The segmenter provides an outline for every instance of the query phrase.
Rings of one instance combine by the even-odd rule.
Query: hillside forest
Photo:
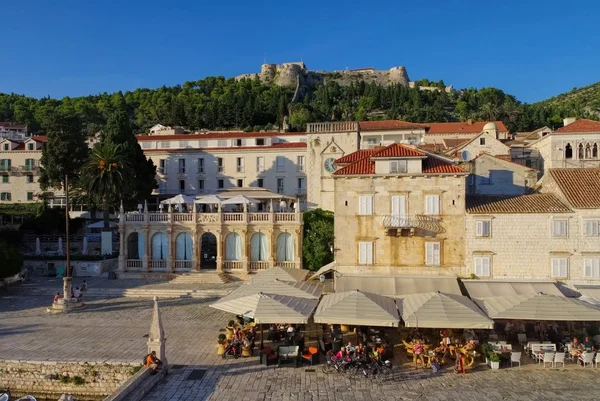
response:
[[[60,100],[47,97],[39,99],[16,94],[0,94],[0,120],[28,124],[31,134],[42,134],[55,111],[79,116],[88,134],[96,133],[105,125],[108,115],[114,111],[126,111],[135,132],[144,132],[155,124],[182,126],[189,130],[207,129],[256,131],[280,128],[287,117],[294,131],[303,131],[307,122],[354,120],[398,119],[414,122],[426,122],[502,120],[512,132],[532,130],[545,125],[556,128],[561,126],[563,117],[598,118],[600,107],[600,83],[567,93],[540,103],[526,104],[497,88],[466,89],[448,93],[444,91],[423,91],[398,85],[386,86],[354,82],[347,86],[341,86],[334,82],[326,82],[309,88],[299,101],[293,102],[294,88],[264,84],[258,79],[226,79],[222,77],[210,77],[200,80],[186,82],[182,85],[94,95],[73,98],[67,97]]]

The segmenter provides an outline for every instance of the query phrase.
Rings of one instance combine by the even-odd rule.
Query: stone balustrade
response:
[[[208,223],[231,222],[246,223],[301,222],[301,213],[273,212],[275,213],[256,212],[238,213],[222,212],[220,213],[128,213],[124,215],[124,219],[125,223],[132,224],[139,223],[143,224],[150,223],[194,223],[194,217],[197,223]]]

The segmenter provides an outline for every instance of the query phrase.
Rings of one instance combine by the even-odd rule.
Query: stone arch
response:
[[[137,232],[133,232],[128,235],[127,240],[127,258],[132,259],[139,260],[144,258],[145,252],[145,243],[144,239],[143,234]]]
[[[258,232],[252,235],[250,243],[250,261],[264,261],[268,260],[269,254],[269,242],[265,234],[261,232]]]
[[[152,237],[152,260],[168,260],[169,255],[168,236],[163,232],[156,232]]]
[[[567,143],[566,147],[565,148],[565,159],[572,159],[573,157],[573,151],[572,147],[570,143]]]
[[[235,261],[242,260],[242,255],[243,249],[241,235],[235,232],[231,232],[226,236],[225,241],[225,260],[230,261]]]
[[[591,159],[592,157],[592,148],[590,143],[587,143],[585,147],[585,155],[584,153],[585,159]]]
[[[592,158],[597,159],[598,157],[598,143],[594,143],[592,147]]]
[[[294,237],[289,232],[283,232],[278,235],[277,239],[276,248],[276,253],[277,261],[295,261],[295,246]]]
[[[578,159],[584,159],[584,147],[582,143],[581,142],[578,146]]]
[[[193,240],[191,234],[188,232],[182,232],[177,235],[175,243],[175,259],[182,261],[188,261],[192,260],[193,256]]]

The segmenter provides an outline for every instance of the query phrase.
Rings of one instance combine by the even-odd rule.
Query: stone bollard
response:
[[[168,362],[167,361],[165,346],[166,340],[162,322],[158,305],[158,297],[154,296],[154,305],[147,346],[149,355],[152,351],[156,351],[157,356],[163,363],[163,369],[167,369]]]

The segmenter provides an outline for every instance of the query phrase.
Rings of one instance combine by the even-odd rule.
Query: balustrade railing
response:
[[[175,260],[174,264],[175,264],[174,268],[176,271],[179,270],[191,270],[193,267],[193,261],[189,260]]]
[[[168,222],[169,218],[169,214],[167,213],[150,213],[149,216],[149,221],[152,222]]]
[[[275,213],[275,222],[295,222],[296,220],[296,213]]]
[[[128,222],[144,222],[144,214],[125,214],[125,221]]]
[[[244,220],[244,213],[223,213],[222,215],[223,217],[223,221],[226,222],[243,222]]]
[[[296,266],[296,262],[292,261],[275,261],[274,263],[274,267],[295,268]]]
[[[438,233],[445,231],[441,224],[441,220],[437,217],[425,215],[410,215],[388,214],[382,214],[382,225],[387,229],[413,229],[417,228]]]
[[[251,223],[281,223],[300,222],[301,214],[295,213],[278,212],[272,213],[264,212],[232,213],[228,212],[216,213],[156,213],[130,213],[124,214],[124,219],[126,223],[145,223],[147,214],[148,223],[167,223],[171,222],[182,223],[190,223],[194,222],[194,215],[196,215],[196,223],[217,223],[226,222],[242,223],[246,222]]]
[[[173,221],[176,222],[193,222],[193,214],[191,213],[176,213],[174,214],[173,215]]]
[[[257,271],[266,269],[270,268],[271,263],[268,261],[250,261],[249,264],[249,269],[252,271]]]
[[[242,261],[224,261],[223,264],[223,270],[227,271],[242,270]]]
[[[249,222],[271,222],[271,214],[269,213],[249,213],[248,216]]]
[[[138,259],[128,259],[126,263],[126,269],[129,270],[141,270],[143,267],[143,261]]]
[[[165,260],[150,260],[149,263],[149,267],[150,269],[163,270],[167,269],[167,261]]]

